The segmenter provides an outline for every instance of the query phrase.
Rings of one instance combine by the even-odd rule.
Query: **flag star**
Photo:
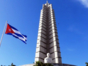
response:
[[[11,29],[8,30],[11,32]]]

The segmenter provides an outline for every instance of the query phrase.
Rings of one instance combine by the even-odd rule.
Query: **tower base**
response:
[[[56,66],[75,66],[77,65],[66,64],[62,64],[54,63],[51,65]],[[19,65],[22,66],[34,66],[36,64],[27,64],[25,65]]]

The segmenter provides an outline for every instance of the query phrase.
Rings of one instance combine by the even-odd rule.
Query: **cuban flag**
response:
[[[5,34],[11,35],[14,36],[14,37],[19,39],[25,43],[26,43],[27,39],[27,36],[20,33],[17,29],[12,26],[8,24],[7,25],[7,26]]]

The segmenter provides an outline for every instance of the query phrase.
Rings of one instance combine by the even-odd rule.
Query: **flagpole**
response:
[[[3,32],[1,38],[0,43],[0,47],[1,45],[1,44],[3,37],[5,33],[7,22],[8,21],[6,21]]]

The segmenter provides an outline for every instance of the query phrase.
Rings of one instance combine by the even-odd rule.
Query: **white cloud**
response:
[[[86,7],[88,8],[88,0],[77,0],[79,1]]]

